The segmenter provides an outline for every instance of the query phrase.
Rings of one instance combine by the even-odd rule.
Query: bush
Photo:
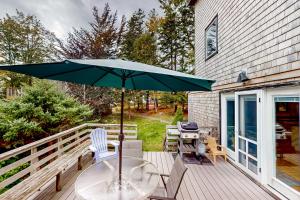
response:
[[[26,86],[24,89],[24,94],[21,96],[9,101],[5,100],[0,101],[0,130],[1,148],[10,148],[20,146],[54,134],[60,131],[81,123],[89,118],[92,114],[92,110],[86,105],[79,103],[73,98],[60,91],[56,85],[47,81],[36,81],[33,86]]]
[[[175,116],[172,123],[174,125],[176,125],[178,121],[183,121],[183,117],[184,117],[183,113],[182,108],[178,108],[175,114]]]

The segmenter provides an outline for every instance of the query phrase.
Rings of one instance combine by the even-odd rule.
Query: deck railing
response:
[[[45,167],[58,158],[78,145],[86,141],[89,141],[89,134],[93,128],[103,128],[107,130],[108,134],[108,139],[112,140],[116,140],[118,137],[120,126],[119,124],[96,124],[86,123],[51,136],[4,153],[0,155],[0,162],[5,165],[0,169],[0,191],[2,192],[7,189],[12,187],[25,178],[33,174],[40,169]],[[137,139],[137,125],[133,124],[125,124],[124,129],[125,139]]]

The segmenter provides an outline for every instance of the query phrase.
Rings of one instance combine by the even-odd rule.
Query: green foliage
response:
[[[166,92],[162,93],[162,94],[159,99],[162,106],[166,107],[170,106],[174,104],[176,100],[174,94],[169,93]]]
[[[55,84],[45,81],[37,81],[32,87],[28,86],[24,88],[24,95],[13,100],[9,101],[0,100],[0,136],[2,143],[11,145],[14,147],[18,146],[40,139],[76,125],[91,117],[92,111],[87,105],[81,104],[74,99],[59,91]],[[4,146],[10,148],[10,146]]]
[[[157,49],[155,37],[149,33],[144,33],[134,41],[132,55],[134,60],[139,62],[146,63],[151,65],[155,65],[158,63],[157,56]]]
[[[133,52],[134,50],[134,44],[135,40],[141,36],[144,32],[144,22],[145,14],[143,10],[139,9],[137,10],[139,11],[134,12],[130,19],[128,21],[126,25],[126,29],[127,29],[122,39],[121,45],[121,49],[120,56],[129,60],[135,60],[136,57]]]
[[[175,116],[172,123],[174,125],[176,125],[178,121],[182,122],[184,117],[183,113],[182,108],[178,108],[175,114]]]
[[[184,110],[185,103],[186,105],[187,103],[187,94],[184,92],[178,92],[174,94],[165,92],[164,94],[163,92],[159,99],[162,106],[167,107],[180,104]]]
[[[189,7],[186,0],[159,0],[162,9],[165,14],[162,23],[158,29],[159,35],[159,41],[158,39],[160,54],[160,60],[161,64],[166,68],[183,72],[190,72],[193,70],[194,60],[194,10]]]
[[[0,182],[1,182],[14,175],[20,171],[23,171],[21,170],[25,169],[31,165],[29,163],[25,163],[7,172],[0,176]],[[1,161],[0,164],[0,168],[1,168],[17,161],[19,159],[16,157],[12,158],[8,159],[10,160]],[[5,187],[0,189],[0,194],[4,193],[4,192],[20,182],[21,182],[21,179],[19,179],[17,180],[9,185],[8,185]]]

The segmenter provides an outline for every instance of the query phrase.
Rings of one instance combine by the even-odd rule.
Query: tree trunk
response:
[[[174,108],[174,113],[176,113],[178,106],[176,102]]]
[[[83,102],[86,103],[86,85],[83,85]]]
[[[137,101],[137,111],[141,110],[140,109],[140,98],[138,96]]]
[[[128,100],[128,117],[130,121],[131,119],[131,109],[130,100]]]
[[[150,104],[149,99],[149,91],[146,91],[146,110],[149,111],[150,110],[149,105]]]

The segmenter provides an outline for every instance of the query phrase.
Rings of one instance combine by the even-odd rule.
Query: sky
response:
[[[55,33],[58,38],[62,39],[66,39],[67,33],[72,31],[73,28],[88,27],[88,22],[92,21],[92,7],[97,6],[101,12],[105,4],[105,3],[109,3],[112,11],[118,10],[119,20],[123,14],[128,18],[133,12],[139,8],[143,9],[147,12],[154,8],[159,12],[160,12],[159,4],[158,0],[0,0],[0,18],[4,17],[7,12],[11,15],[15,14],[15,10],[17,9],[27,14],[31,14],[36,15],[48,30]]]

